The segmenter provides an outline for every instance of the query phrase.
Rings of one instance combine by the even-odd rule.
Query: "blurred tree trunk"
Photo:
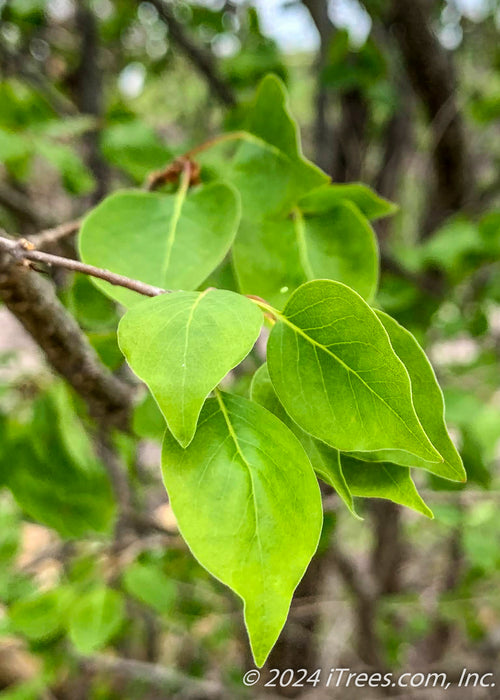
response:
[[[375,190],[382,196],[392,201],[398,201],[399,189],[407,161],[414,145],[414,107],[412,97],[403,80],[399,79],[399,99],[394,112],[387,122],[382,137],[382,153],[378,170],[373,183]],[[381,248],[385,248],[392,230],[393,218],[389,217],[376,221],[374,225]]]
[[[333,133],[328,118],[329,97],[327,88],[322,84],[322,72],[327,62],[329,45],[334,32],[334,27],[328,16],[328,4],[326,0],[301,0],[309,12],[319,34],[320,44],[315,64],[316,76],[315,119],[314,126],[315,161],[324,171],[329,171],[331,164],[331,155],[333,148]]]
[[[409,79],[426,112],[432,134],[432,157],[435,176],[428,207],[423,224],[423,237],[427,236],[451,214],[463,207],[469,198],[472,180],[471,165],[467,147],[464,125],[456,97],[456,79],[453,65],[450,57],[432,30],[430,12],[432,8],[421,0],[393,0],[390,19],[406,68]]]
[[[336,146],[332,163],[330,167],[330,172],[335,182],[344,182],[360,180],[362,176],[365,155],[367,146],[365,136],[369,113],[365,95],[358,89],[351,89],[341,94],[340,100],[341,110],[341,118],[336,137]]]
[[[77,4],[76,19],[76,29],[81,38],[80,61],[76,75],[76,102],[80,112],[93,117],[99,122],[103,115],[103,99],[102,70],[100,63],[100,46],[98,25],[93,11],[83,2]],[[96,203],[106,195],[109,188],[109,168],[100,151],[99,141],[100,123],[96,127],[85,133],[83,139],[85,160],[96,181],[96,187],[91,197],[92,203]]]
[[[328,122],[328,113],[330,100],[328,90],[322,83],[322,72],[328,61],[328,50],[335,28],[328,16],[328,0],[301,0],[309,12],[319,34],[320,42],[316,62],[317,78],[315,120],[314,130],[316,161],[318,165],[331,175],[334,182],[344,182],[361,179],[362,171],[366,147],[365,134],[368,117],[368,109],[365,97],[359,89],[350,89],[338,94],[340,109],[340,122],[337,128]]]

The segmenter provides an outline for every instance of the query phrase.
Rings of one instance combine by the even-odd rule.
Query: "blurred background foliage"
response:
[[[436,515],[432,522],[383,500],[359,505],[365,521],[354,521],[334,493],[324,493],[327,513],[320,551],[298,591],[289,621],[267,667],[443,670],[458,677],[462,668],[494,671],[500,656],[500,527],[498,518],[500,449],[500,5],[497,0],[286,0],[261,1],[0,0],[0,226],[13,235],[30,235],[81,216],[111,190],[143,184],[147,176],[190,147],[241,123],[241,112],[262,76],[272,71],[286,81],[308,155],[338,182],[363,181],[400,206],[397,215],[376,224],[383,270],[376,303],[411,330],[427,350],[444,389],[447,416],[470,478],[464,487],[420,473],[418,486]],[[49,368],[38,349],[4,307],[0,312],[0,699],[216,698],[247,696],[240,675],[251,664],[236,600],[198,565],[180,539],[160,479],[158,450],[164,425],[150,396],[143,394],[134,409],[131,431],[106,440],[78,397]],[[83,276],[49,271],[62,299],[107,368],[130,381],[114,336],[120,311]],[[227,380],[244,395],[261,359],[259,346]],[[322,697],[323,689],[255,688],[249,695]],[[76,254],[72,237],[53,237],[47,249],[69,256]],[[226,264],[208,282],[231,289],[235,282]],[[440,698],[440,690],[419,691],[419,697]],[[376,690],[365,689],[363,698],[378,697]]]

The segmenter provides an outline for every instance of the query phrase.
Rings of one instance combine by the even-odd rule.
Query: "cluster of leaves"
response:
[[[2,692],[2,698],[23,698],[36,700],[51,684],[57,684],[62,666],[67,670],[68,659],[81,655],[94,654],[109,645],[123,643],[123,639],[132,639],[140,652],[146,645],[147,632],[141,615],[154,613],[156,622],[180,640],[194,626],[201,615],[216,612],[214,622],[204,630],[204,645],[215,651],[225,647],[234,630],[229,630],[227,603],[218,585],[187,554],[172,547],[167,550],[141,553],[134,561],[126,561],[116,567],[116,555],[108,558],[106,540],[84,540],[67,544],[50,537],[47,548],[53,551],[52,567],[56,561],[58,545],[65,551],[72,546],[71,556],[65,560],[64,574],[59,573],[57,585],[48,585],[46,561],[29,569],[21,565],[26,536],[19,511],[4,492],[0,498],[0,599],[9,612],[0,619],[0,643],[15,636],[24,640],[41,662],[34,675],[11,689]],[[192,658],[193,672],[206,662],[202,653]],[[195,581],[196,585],[186,586],[185,581]],[[44,551],[37,551],[36,555],[42,559]],[[43,514],[36,519],[45,522]],[[109,580],[111,570],[113,578],[111,586]],[[31,538],[37,534],[30,530]]]
[[[430,364],[415,338],[384,312],[373,307],[378,277],[378,249],[370,220],[393,213],[395,207],[360,184],[335,185],[302,155],[297,127],[287,108],[285,88],[271,75],[262,82],[244,120],[244,130],[225,134],[198,151],[202,185],[191,188],[189,162],[176,188],[161,193],[122,191],[107,198],[83,220],[79,243],[82,260],[172,291],[146,300],[133,291],[96,280],[98,288],[128,309],[118,325],[119,345],[133,371],[147,384],[167,423],[162,460],[164,481],[183,537],[199,562],[245,601],[245,619],[256,664],[263,664],[285,621],[293,592],[317,547],[322,525],[321,497],[315,473],[333,487],[355,515],[354,496],[387,498],[433,517],[413,484],[409,468],[418,467],[447,480],[465,481],[465,470],[445,426],[443,398]],[[250,399],[220,391],[218,385],[252,350],[264,323],[271,326],[266,362],[253,377]]]
[[[102,465],[96,458],[91,441],[75,410],[72,398],[62,383],[56,383],[35,399],[26,412],[19,417],[3,418],[1,425],[2,439],[0,483],[9,489],[23,510],[31,517],[57,530],[63,537],[73,538],[94,533],[109,533],[115,516],[115,505],[107,474]]]

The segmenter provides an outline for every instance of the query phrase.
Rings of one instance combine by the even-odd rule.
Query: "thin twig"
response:
[[[81,225],[81,219],[77,219],[72,221],[66,222],[55,227],[43,230],[29,237],[29,240],[37,250],[44,250],[51,247],[63,239],[77,233]]]
[[[169,163],[161,170],[150,173],[145,184],[145,189],[149,191],[153,191],[159,187],[166,184],[177,182],[188,166],[190,170],[190,178],[189,185],[196,185],[200,183],[200,165],[193,160],[193,157],[221,143],[240,139],[251,138],[247,132],[243,131],[232,131],[216,136],[205,141],[182,154]]]
[[[89,657],[79,657],[78,659],[87,673],[94,674],[105,673],[126,680],[145,684],[154,688],[164,689],[178,687],[182,688],[182,697],[223,698],[227,696],[220,684],[215,681],[197,679],[186,675],[175,669],[160,665],[132,659],[118,658],[102,654],[97,654]]]
[[[157,296],[171,291],[150,285],[112,272],[106,269],[96,267],[67,258],[35,250],[32,243],[25,239],[13,240],[0,236],[0,249],[8,253],[18,260],[26,260],[43,263],[48,265],[61,267],[101,279],[113,285],[123,287],[149,297]]]
[[[53,286],[41,275],[35,274],[25,265],[18,265],[12,253],[12,239],[0,239],[8,242],[0,245],[0,298],[39,345],[53,369],[63,376],[86,403],[90,414],[100,423],[128,430],[133,394],[131,386],[114,376],[100,361],[95,351],[73,317],[57,298]]]

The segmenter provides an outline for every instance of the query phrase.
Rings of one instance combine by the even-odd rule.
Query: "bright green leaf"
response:
[[[253,102],[247,114],[245,124],[246,130],[274,146],[291,158],[302,157],[298,127],[289,110],[286,88],[280,79],[273,75],[268,75],[260,82]]]
[[[300,140],[299,128],[291,113],[289,108],[287,91],[282,81],[276,75],[267,75],[259,85],[253,102],[250,106],[246,115],[245,126],[246,130],[277,149],[296,165],[296,177],[301,180],[300,185],[304,192],[328,181],[328,176],[303,156]]]
[[[124,621],[125,610],[123,597],[119,592],[105,587],[94,589],[82,595],[75,604],[70,614],[68,631],[70,639],[79,653],[87,655],[102,649],[119,630]]]
[[[257,225],[251,220],[243,220],[234,246],[233,256],[241,291],[258,295],[281,308],[292,292],[302,283],[315,279],[334,279],[350,286],[366,299],[371,299],[376,291],[378,279],[378,249],[374,232],[366,219],[353,204],[347,201],[334,201],[329,209],[305,214],[297,207],[289,216],[265,219]]]
[[[134,372],[149,386],[164,415],[170,430],[182,446],[186,447],[193,437],[200,412],[206,397],[229,371],[242,361],[252,348],[259,334],[263,319],[261,310],[249,299],[230,291],[209,289],[202,292],[177,292],[148,299],[130,309],[120,322],[118,335],[120,346]]]
[[[231,246],[239,221],[239,197],[232,187],[217,183],[200,187],[184,196],[182,188],[174,195],[169,195],[136,191],[122,191],[108,197],[85,218],[80,233],[80,253],[83,261],[153,285],[170,289],[195,289],[222,260]],[[127,289],[113,286],[100,280],[95,280],[96,285],[110,296],[126,306],[130,306],[142,299],[140,295]]]
[[[375,193],[370,187],[360,183],[348,183],[344,184],[334,184],[323,186],[304,196],[299,203],[303,212],[316,214],[329,211],[334,205],[344,201],[348,201],[355,205],[364,216],[370,220],[376,220],[393,214],[398,211],[398,206]]]
[[[104,156],[109,162],[125,171],[137,182],[141,183],[151,171],[162,168],[173,157],[164,145],[153,129],[141,121],[134,121],[114,124],[108,127],[101,132],[101,148]]]
[[[18,601],[10,607],[9,612],[10,623],[14,631],[22,634],[30,640],[37,641],[47,640],[61,633],[65,625],[65,619],[73,599],[73,594],[69,588],[60,587],[56,589],[36,594]]]
[[[272,145],[251,134],[239,133],[234,137],[218,144],[201,156],[201,161],[212,167],[220,178],[234,186],[241,196],[243,218],[257,223],[265,216],[278,216],[288,212],[305,193],[325,183],[329,179],[314,166],[292,159]]]
[[[259,667],[264,663],[285,622],[293,593],[317,547],[322,523],[320,492],[312,468],[299,441],[275,416],[256,404],[240,397],[223,394],[208,400],[201,414],[197,432],[190,446],[184,451],[168,433],[165,438],[162,463],[165,483],[180,530],[196,558],[211,573],[235,591],[245,602],[245,619],[255,660]]]
[[[251,398],[276,416],[291,429],[301,442],[307,454],[316,473],[327,483],[331,485],[342,499],[352,514],[358,517],[354,507],[353,499],[343,474],[338,451],[313,437],[301,429],[287,414],[277,396],[268,373],[267,364],[263,364],[254,374],[251,386]]]
[[[407,451],[431,462],[443,461],[422,429],[412,404],[410,381],[405,367],[393,350],[386,332],[373,310],[352,290],[338,282],[319,280],[304,284],[292,296],[271,332],[268,347],[268,364],[270,376],[279,398],[290,416],[306,431],[341,451],[371,451],[381,449],[395,449]]]
[[[202,161],[216,168],[220,177],[234,185],[240,193],[242,201],[242,218],[256,224],[263,216],[286,214],[302,195],[329,182],[329,177],[302,155],[298,128],[288,108],[286,90],[282,82],[275,76],[269,74],[261,83],[244,119],[244,126],[247,131],[228,134],[224,141],[214,146],[202,157]]]
[[[393,450],[369,455],[358,455],[362,459],[374,459],[378,461],[391,461],[405,466],[422,467],[441,477],[457,481],[465,481],[466,475],[461,459],[447,431],[444,416],[444,399],[433,370],[424,352],[412,334],[385,313],[377,311],[377,315],[389,336],[393,349],[404,364],[410,376],[414,408],[423,428],[434,446],[445,460],[441,463],[433,464],[404,452],[399,453]]]
[[[341,454],[341,461],[342,470],[351,492],[354,496],[361,497],[386,499],[410,508],[433,519],[433,513],[427,506],[419,494],[411,477],[409,468],[387,463],[369,463],[352,458],[347,455]]]
[[[252,399],[265,407],[276,415],[293,430],[303,445],[318,476],[335,489],[353,515],[358,516],[353,501],[353,496],[385,498],[432,517],[431,513],[417,492],[411,478],[409,469],[389,464],[369,464],[342,453],[301,430],[287,415],[278,399],[268,373],[267,366],[263,365],[257,370],[252,381],[251,393]]]

